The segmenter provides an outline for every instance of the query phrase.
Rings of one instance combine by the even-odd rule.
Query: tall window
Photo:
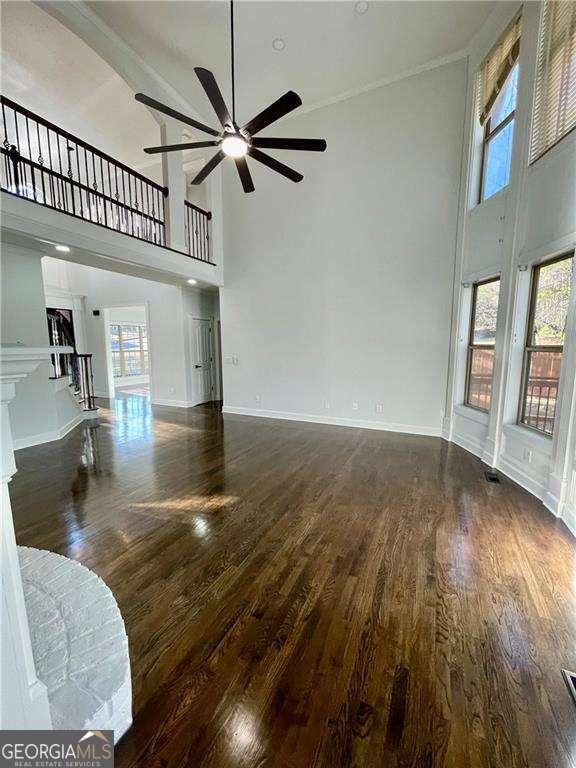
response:
[[[548,435],[553,433],[566,323],[572,279],[573,257],[569,255],[537,266],[533,269],[531,293],[521,395],[519,422]]]
[[[110,327],[111,349],[114,378],[144,375],[149,372],[148,359],[148,342],[146,324],[112,323]]]
[[[489,280],[477,283],[473,287],[468,352],[466,388],[465,404],[481,410],[489,411],[491,404],[492,385],[498,305],[500,282],[499,277]]]
[[[545,2],[543,6],[539,43],[530,161],[533,162],[558,142],[569,132],[576,127],[576,3],[571,0],[567,1]]]
[[[477,104],[479,119],[484,128],[480,192],[479,199],[481,203],[509,184],[515,122],[518,76],[518,59],[520,47],[520,20],[518,19],[509,28],[485,61],[479,72],[477,90]]]

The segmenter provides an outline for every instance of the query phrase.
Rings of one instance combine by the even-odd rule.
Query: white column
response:
[[[16,470],[8,404],[15,397],[17,384],[49,357],[47,349],[15,347],[1,347],[0,356],[1,458],[0,518],[1,530],[1,560],[0,567],[2,599],[0,634],[1,653],[0,674],[0,729],[52,729],[46,686],[36,677],[17,552],[8,484]]]
[[[165,200],[166,234],[166,243],[169,247],[182,251],[186,251],[185,238],[185,209],[184,202],[186,198],[186,179],[183,167],[182,153],[179,151],[162,153],[163,185],[169,189],[169,195]],[[161,125],[161,145],[182,143],[182,126],[173,121]]]

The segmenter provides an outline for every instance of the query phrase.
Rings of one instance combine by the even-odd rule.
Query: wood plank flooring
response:
[[[146,398],[125,394],[104,410],[101,426],[79,428],[60,442],[19,451],[11,489],[18,542],[68,555],[95,570],[113,590],[125,619],[130,644],[134,687],[134,725],[116,749],[116,768],[198,766],[205,768],[302,768],[319,767],[574,768],[576,764],[576,711],[561,677],[561,667],[576,669],[576,540],[534,498],[505,479],[499,486],[485,482],[482,463],[464,450],[435,438],[221,415],[218,410],[151,408]]]

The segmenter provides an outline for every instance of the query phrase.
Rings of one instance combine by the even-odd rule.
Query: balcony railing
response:
[[[212,263],[211,258],[211,222],[212,214],[185,200],[185,222],[186,244],[189,255],[197,259],[205,262]]]
[[[67,132],[4,96],[0,96],[2,111],[3,144],[1,148],[0,185],[3,191],[145,241],[167,247],[164,198],[168,196],[168,189],[159,185],[84,141]],[[212,263],[210,233],[211,214],[185,201],[186,242],[188,255],[203,262]]]

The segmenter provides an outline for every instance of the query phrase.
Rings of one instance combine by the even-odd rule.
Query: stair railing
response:
[[[75,394],[84,411],[93,411],[97,410],[95,403],[94,388],[93,381],[92,354],[80,354],[75,352],[69,355],[71,384]]]

